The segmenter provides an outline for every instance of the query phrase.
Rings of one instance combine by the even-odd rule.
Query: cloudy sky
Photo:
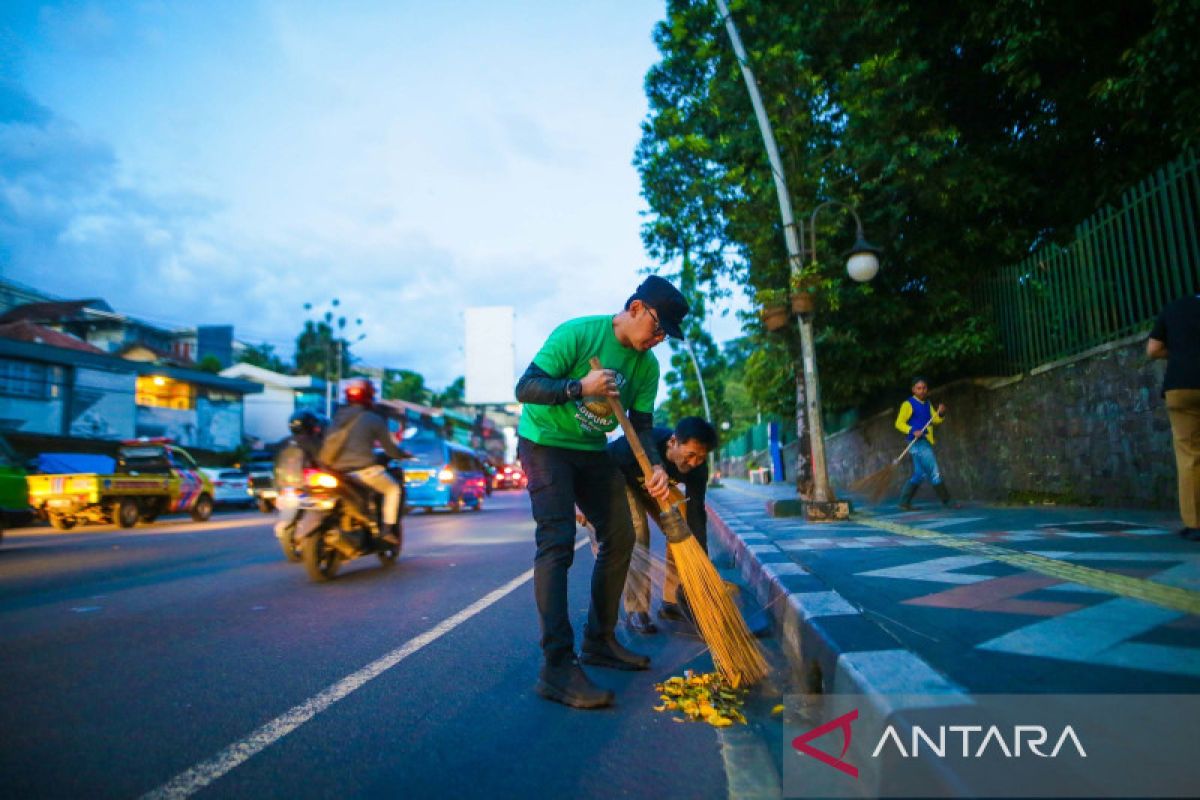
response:
[[[239,339],[270,343],[289,357],[308,302],[321,306],[336,296],[367,334],[355,352],[370,364],[415,369],[441,387],[463,372],[463,309],[478,305],[515,305],[517,366],[521,370],[553,326],[567,317],[618,310],[650,260],[641,247],[639,181],[631,161],[646,108],[642,78],[657,56],[650,34],[663,13],[662,0],[625,0],[609,4],[574,2],[321,2],[236,0],[35,3],[10,0],[0,5],[0,272],[59,297],[103,297],[117,310],[167,325],[234,324]],[[718,339],[736,333],[735,322],[716,321]]]

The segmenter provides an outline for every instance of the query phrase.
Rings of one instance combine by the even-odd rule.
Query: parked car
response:
[[[486,488],[485,470],[481,461],[471,449],[446,441],[430,431],[422,431],[403,441],[401,447],[413,454],[414,458],[404,463],[406,502],[410,508],[423,508],[429,511],[439,507],[459,512],[468,507],[478,511],[482,509]]]
[[[26,478],[30,505],[57,529],[68,530],[83,522],[114,523],[124,528],[132,527],[140,521],[152,522],[162,513],[189,512],[194,520],[202,522],[208,519],[213,509],[211,482],[187,451],[164,439],[142,439],[124,441],[119,451],[114,474],[85,473],[31,475]]]
[[[524,489],[527,485],[527,477],[519,464],[507,464],[497,472],[494,478],[494,488],[499,489]]]
[[[246,463],[240,465],[249,475],[250,487],[260,511],[264,513],[272,513],[275,509],[275,504],[278,493],[274,483],[274,457],[269,451],[251,451]]]
[[[31,516],[26,479],[26,471],[19,458],[4,438],[0,435],[0,541],[3,537],[3,530],[9,526],[26,524]]]
[[[230,468],[202,468],[203,473],[207,474],[213,485],[213,500],[218,505],[252,506],[257,502],[253,491],[250,487],[250,479],[248,474],[238,469]]]

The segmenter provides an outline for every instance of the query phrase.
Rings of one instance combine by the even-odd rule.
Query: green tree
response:
[[[799,5],[743,0],[731,4],[777,138],[796,214],[803,218],[826,198],[847,201],[860,209],[870,238],[885,247],[882,272],[871,285],[846,280],[841,254],[853,231],[842,211],[832,210],[818,218],[816,345],[826,408],[869,407],[903,389],[915,371],[940,380],[979,372],[996,345],[988,310],[975,301],[974,284],[996,268],[1016,261],[1043,242],[1066,240],[1077,223],[1149,171],[1200,141],[1200,116],[1194,113],[1200,82],[1200,13],[1194,0],[1063,2],[1044,0],[970,0],[950,5],[824,0]],[[711,299],[721,297],[720,281],[743,285],[750,298],[759,289],[789,289],[789,272],[772,176],[745,85],[714,3],[703,0],[667,0],[667,15],[653,36],[663,58],[647,74],[648,115],[635,156],[649,210],[642,234],[649,251],[663,263],[693,262],[699,291]],[[749,320],[745,330],[755,346],[745,361],[744,387],[765,411],[795,407],[796,336],[768,334]]]
[[[197,363],[196,368],[201,371],[217,374],[223,369],[220,359],[213,354],[206,355]]]
[[[465,380],[463,376],[458,377],[448,386],[442,392],[434,392],[430,401],[433,406],[444,408],[454,408],[464,405],[465,389]]]
[[[324,321],[310,321],[305,321],[304,328],[296,339],[295,358],[296,370],[298,374],[311,375],[316,377],[332,379],[337,376],[337,341],[329,324]],[[349,374],[349,348],[343,347],[343,374]]]
[[[274,346],[266,343],[255,345],[249,345],[238,355],[238,362],[248,364],[280,373],[289,373],[289,367],[274,351]]]
[[[354,340],[347,339],[348,317],[336,313],[341,304],[339,298],[333,298],[327,309],[318,320],[308,320],[297,339],[295,359],[297,373],[311,375],[331,380],[352,375],[353,358],[350,347],[366,335],[360,333]],[[360,317],[353,321],[353,329],[360,329],[364,321]],[[313,304],[304,303],[305,311],[313,311]]]
[[[384,374],[383,389],[383,399],[398,399],[418,403],[426,403],[430,392],[425,386],[424,377],[420,374],[406,369],[387,369]]]

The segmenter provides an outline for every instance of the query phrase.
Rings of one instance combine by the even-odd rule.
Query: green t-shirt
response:
[[[555,378],[582,379],[591,369],[589,359],[596,355],[605,369],[615,370],[622,405],[627,410],[653,413],[659,379],[659,364],[652,352],[642,352],[622,346],[614,334],[611,316],[590,316],[567,321],[554,330],[533,360],[536,366]],[[604,450],[606,445],[606,433],[616,428],[618,424],[604,397],[585,397],[557,405],[524,404],[518,430],[519,435],[539,444],[578,450]]]

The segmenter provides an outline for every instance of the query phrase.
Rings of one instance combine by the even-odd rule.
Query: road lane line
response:
[[[531,579],[534,571],[530,569],[432,628],[296,706],[210,758],[181,773],[162,786],[142,796],[142,800],[154,800],[189,797],[215,781],[269,746],[297,729],[306,722],[402,661],[494,604]],[[575,546],[576,551],[589,542],[582,536]]]
[[[1192,590],[1067,562],[1027,552],[1012,550],[994,545],[960,538],[953,535],[872,518],[860,519],[862,524],[945,547],[959,550],[1068,582],[1077,583],[1121,596],[1141,600],[1167,608],[1191,614],[1200,614],[1200,592]],[[1182,553],[1179,560],[1185,560],[1188,556]],[[1084,560],[1085,554],[1080,553],[1077,557]],[[1136,560],[1136,554],[1130,554],[1131,559]]]

